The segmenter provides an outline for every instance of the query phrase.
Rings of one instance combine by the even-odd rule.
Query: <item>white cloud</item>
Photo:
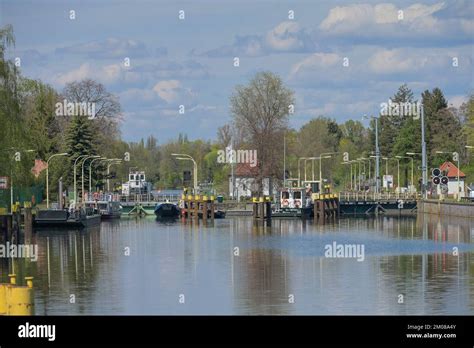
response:
[[[129,70],[120,64],[100,65],[93,64],[88,62],[82,64],[77,68],[63,73],[59,73],[53,76],[53,82],[61,86],[71,82],[78,81],[88,78],[93,79],[105,84],[115,84],[119,83],[134,84],[140,83],[144,80],[141,75]]]
[[[179,92],[181,89],[181,85],[179,81],[177,80],[170,80],[166,81],[161,81],[156,84],[153,88],[153,92],[154,91],[164,100],[169,103],[174,101],[178,98],[179,94]]]
[[[290,72],[290,78],[296,77],[301,72],[305,73],[310,70],[323,70],[336,65],[337,64],[342,64],[343,60],[338,54],[330,53],[316,53],[293,65]]]
[[[82,44],[79,44],[56,49],[56,54],[61,55],[69,54],[76,55],[83,55],[95,59],[107,59],[131,57],[138,58],[148,56],[149,54],[145,44],[139,40],[127,39],[109,38],[103,41],[94,41]]]
[[[265,38],[265,42],[268,48],[278,51],[299,51],[304,49],[308,44],[309,39],[302,28],[297,22],[291,21],[287,21],[281,23],[267,33]]]
[[[369,27],[373,25],[392,24],[405,25],[421,21],[424,25],[418,26],[425,28],[434,24],[436,20],[432,15],[440,10],[446,5],[442,2],[432,5],[414,4],[406,8],[399,8],[390,3],[380,4],[373,6],[369,4],[355,4],[347,6],[339,6],[331,9],[327,17],[321,23],[319,28],[324,31],[330,31],[334,33],[349,33],[358,29],[363,29],[369,31],[374,30]],[[403,10],[403,19],[399,21],[399,10]]]
[[[403,50],[397,49],[392,50],[382,50],[376,53],[370,58],[368,63],[371,70],[376,73],[392,73],[405,72],[423,68],[423,66],[427,64],[428,57],[415,57],[408,55],[403,54]]]
[[[388,74],[405,73],[422,74],[426,78],[430,76],[436,75],[439,82],[440,78],[439,74],[441,70],[445,76],[456,74],[457,72],[466,73],[472,72],[472,59],[470,55],[468,47],[460,47],[456,49],[421,49],[404,48],[388,50],[381,49],[371,56],[368,61],[368,66],[371,72],[379,74]],[[456,56],[458,60],[458,67],[453,67],[453,59]]]
[[[211,57],[244,56],[256,57],[278,52],[306,52],[311,50],[315,45],[309,34],[297,22],[291,21],[285,21],[270,30],[265,34],[261,35],[247,35],[241,36],[237,35],[231,45],[225,45],[205,52],[202,54]]]
[[[194,60],[187,60],[182,62],[159,59],[156,63],[150,64],[138,65],[130,70],[142,75],[147,78],[156,80],[157,79],[174,79],[178,78],[195,79],[205,79],[209,78],[210,74],[207,67]]]
[[[93,74],[93,69],[90,63],[84,63],[78,68],[65,73],[61,73],[55,76],[54,79],[55,82],[60,85],[64,85],[71,82],[78,81],[88,78],[90,78]]]
[[[159,82],[154,85],[153,90],[158,96],[169,104],[177,102],[176,103],[185,105],[189,105],[194,98],[195,94],[191,89],[182,87],[181,82],[177,80],[164,80]]]

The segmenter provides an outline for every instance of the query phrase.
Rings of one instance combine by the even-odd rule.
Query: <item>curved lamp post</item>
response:
[[[411,161],[411,186],[415,187],[414,186],[414,157],[412,156],[395,156],[396,158],[403,159],[410,159]]]
[[[76,168],[77,162],[78,160],[88,156],[90,155],[79,155],[74,162],[74,201],[76,205],[77,203],[77,178],[76,180],[77,172]]]
[[[170,155],[174,157],[178,160],[189,160],[193,162],[193,167],[194,189],[194,194],[197,194],[197,164],[195,160],[189,155],[185,154],[179,154],[173,153]]]
[[[319,179],[321,186],[322,184],[322,158],[331,158],[332,156],[327,157],[329,156],[327,155],[331,155],[338,154],[338,152],[331,152],[329,153],[321,153],[318,158],[320,162],[319,165]]]
[[[49,161],[53,158],[59,156],[66,156],[69,154],[67,153],[58,153],[60,154],[55,154],[51,156],[47,159],[46,178],[46,187],[47,209],[49,209]],[[58,193],[61,194],[63,193]]]
[[[301,172],[300,168],[301,164],[301,160],[305,160],[305,161],[309,158],[307,157],[302,157],[298,158],[298,187],[301,187]]]
[[[109,159],[105,161],[107,162],[111,162],[107,164],[107,192],[110,192],[110,181],[109,177],[110,173],[110,167],[115,164],[119,164],[122,163],[122,159],[116,158],[112,158],[114,159]]]
[[[87,160],[93,158],[99,158],[102,156],[96,155],[92,155],[84,158],[82,162],[82,174],[81,183],[82,187],[81,196],[81,203],[84,203],[84,189],[85,191],[84,184],[84,165]]]

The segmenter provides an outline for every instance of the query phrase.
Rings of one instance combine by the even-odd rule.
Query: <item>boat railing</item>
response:
[[[120,196],[119,194],[105,193],[100,193],[94,192],[96,193],[86,193],[84,194],[85,200],[86,202],[103,201],[120,201]]]

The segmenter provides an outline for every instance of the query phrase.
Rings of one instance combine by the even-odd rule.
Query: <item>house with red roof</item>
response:
[[[456,166],[450,161],[445,161],[439,168],[445,177],[446,175],[449,179],[448,184],[448,195],[455,195],[458,191],[458,186],[460,194],[461,192],[461,197],[465,196],[465,181],[466,175]],[[458,173],[459,175],[459,185],[458,182]]]
[[[257,181],[259,174],[259,170],[260,170],[258,166],[252,166],[248,163],[236,163],[234,166],[234,177],[235,187],[233,184],[232,179],[232,175],[229,175],[229,196],[234,198],[240,200],[241,197],[251,197],[258,192],[258,185]],[[262,181],[263,185],[263,195],[269,195],[270,179],[269,175],[265,175]],[[273,180],[273,194],[277,191],[278,187],[276,180]]]

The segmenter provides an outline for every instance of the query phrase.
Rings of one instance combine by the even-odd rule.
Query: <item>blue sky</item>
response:
[[[98,80],[119,97],[123,110],[121,131],[124,139],[132,142],[153,134],[161,144],[183,132],[191,138],[214,139],[218,127],[230,121],[229,98],[236,84],[244,84],[258,71],[269,70],[281,76],[286,85],[295,91],[295,113],[290,120],[292,127],[299,127],[312,118],[323,114],[340,122],[349,119],[360,119],[364,113],[375,114],[401,84],[407,83],[418,96],[423,90],[440,86],[452,106],[459,106],[474,89],[474,0],[377,2],[373,1],[223,1],[213,0],[186,1],[104,0],[98,1],[0,0],[0,25],[13,24],[17,44],[8,57],[21,57],[21,70],[27,77],[40,79],[61,90],[66,83],[87,78]],[[184,10],[185,20],[178,19],[180,9]],[[234,67],[234,57],[239,57],[240,67]],[[179,105],[185,105],[185,114],[179,114]],[[130,67],[123,65],[126,57],[130,58]],[[75,20],[69,18],[71,9],[75,11]],[[348,58],[349,66],[343,66],[344,58]],[[453,67],[453,58],[457,58],[458,66]],[[294,11],[294,19],[289,18],[289,11]]]

